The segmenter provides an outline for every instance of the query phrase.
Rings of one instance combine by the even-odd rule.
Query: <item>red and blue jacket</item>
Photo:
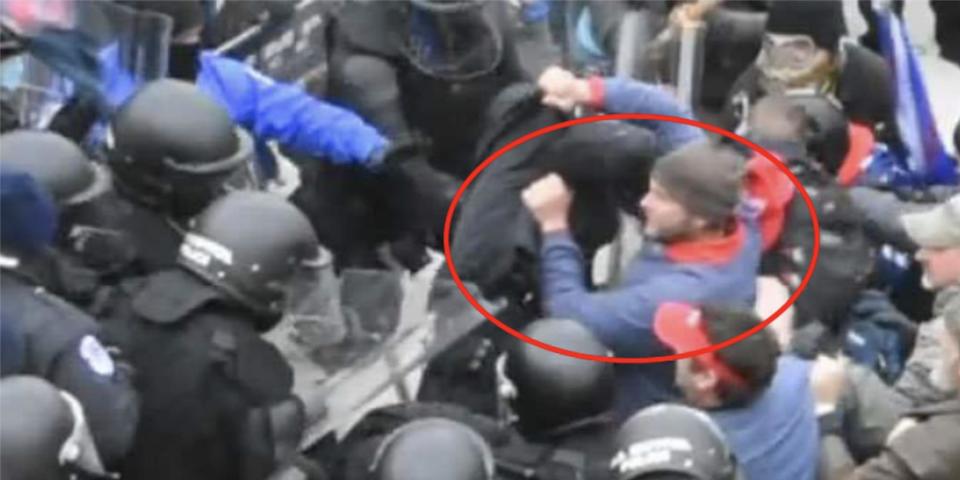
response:
[[[685,241],[666,244],[648,240],[628,267],[622,283],[616,289],[594,292],[587,289],[584,257],[568,232],[559,232],[547,235],[541,249],[541,278],[545,312],[551,317],[570,318],[582,322],[619,357],[643,357],[671,354],[671,350],[657,340],[652,328],[655,311],[663,302],[681,302],[693,304],[718,303],[752,308],[755,300],[755,286],[762,249],[773,244],[782,224],[782,211],[794,192],[790,180],[766,159],[758,157],[749,161],[746,188],[751,196],[739,209],[737,226],[731,234],[720,239]],[[680,398],[674,386],[674,367],[671,362],[639,365],[617,365],[620,384],[617,412],[625,417],[639,409],[652,404]],[[603,106],[606,111],[652,113],[680,116],[686,114],[667,92],[636,82],[606,79],[602,84],[594,83],[594,89],[603,88]],[[703,133],[695,127],[675,123],[658,122],[655,130],[663,143],[664,153],[689,142],[704,139]]]

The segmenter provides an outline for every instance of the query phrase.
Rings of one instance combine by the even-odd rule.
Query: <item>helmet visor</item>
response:
[[[332,317],[332,305],[335,279],[332,270],[332,256],[328,251],[319,247],[315,256],[304,260],[299,264],[286,288],[284,313],[294,324],[313,323],[321,323],[326,319]]]
[[[434,8],[418,4],[411,7],[408,26],[407,42],[403,49],[404,53],[417,69],[430,76],[451,80],[465,80],[489,73],[495,69],[500,62],[503,51],[503,39],[492,18],[492,13],[483,9],[483,4],[474,2],[460,2],[464,5],[451,5]]]

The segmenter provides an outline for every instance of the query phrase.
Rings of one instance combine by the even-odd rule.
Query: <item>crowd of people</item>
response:
[[[0,9],[2,20],[0,170],[0,478],[15,480],[69,478],[427,480],[955,480],[960,472],[960,122],[941,140],[929,104],[948,101],[907,85],[922,79],[899,18],[903,2],[859,2],[871,29],[859,39],[849,38],[840,0],[516,0],[346,0],[330,7],[322,35],[327,77],[322,93],[276,79],[215,49],[210,29],[223,3],[197,0],[7,0]],[[265,335],[284,320],[330,316],[331,290],[385,292],[397,302],[364,305],[367,310],[398,310],[405,272],[420,272],[443,247],[447,211],[463,181],[494,152],[501,155],[471,182],[452,218],[449,253],[460,279],[498,306],[495,316],[533,343],[484,322],[430,355],[411,399],[373,409],[319,441],[304,441],[310,422],[289,361]],[[727,130],[722,136],[680,121],[609,119],[570,127],[503,149],[522,135],[570,118],[609,113],[643,113],[702,120]],[[620,274],[604,279],[593,275],[601,247],[617,242],[630,217],[641,226],[639,249]],[[942,59],[960,69],[960,2],[931,0]],[[343,337],[321,345],[390,337],[398,322],[380,319],[375,327],[345,320]],[[330,281],[329,268],[343,279],[356,272],[384,272],[386,283]],[[720,344],[725,347],[668,362],[616,363],[621,360],[689,353]],[[698,48],[702,68],[675,68],[680,51]],[[801,287],[804,292],[765,329],[756,327]],[[283,19],[296,14],[297,2],[277,1],[267,9]],[[140,44],[119,33],[147,27],[154,33]],[[553,352],[534,343],[611,360],[603,362]],[[161,65],[162,75],[145,74],[144,62]],[[441,269],[433,287],[450,281],[450,271]]]

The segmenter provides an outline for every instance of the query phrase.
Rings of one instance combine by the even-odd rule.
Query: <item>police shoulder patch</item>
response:
[[[79,352],[81,357],[94,372],[102,376],[113,376],[115,369],[113,359],[107,351],[97,339],[90,335],[83,337],[79,345]]]

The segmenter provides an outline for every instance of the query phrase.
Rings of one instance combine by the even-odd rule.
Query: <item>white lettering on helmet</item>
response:
[[[688,439],[676,437],[665,437],[635,443],[617,453],[611,461],[610,467],[619,472],[627,472],[648,466],[670,462],[674,452],[689,452],[694,449]]]
[[[201,236],[194,233],[187,233],[181,246],[180,253],[185,257],[205,267],[209,265],[210,259],[213,258],[226,265],[233,265],[233,259],[232,251],[220,244],[206,237]]]

